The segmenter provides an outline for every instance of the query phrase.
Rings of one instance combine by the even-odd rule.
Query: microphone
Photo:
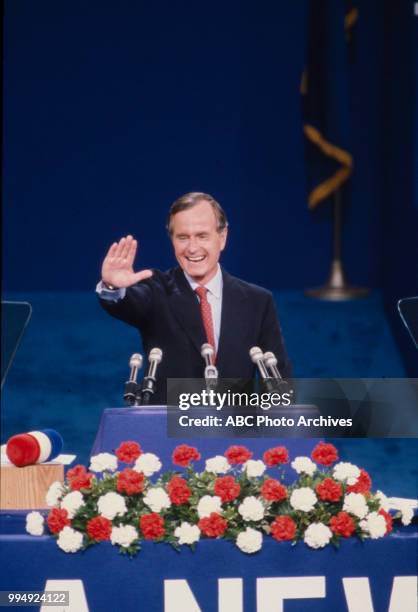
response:
[[[218,380],[218,371],[213,363],[214,349],[210,343],[204,343],[201,348],[201,356],[205,361],[206,365],[205,367],[204,376],[208,390],[216,388]]]
[[[150,400],[152,396],[155,392],[156,374],[158,365],[162,360],[163,353],[161,349],[157,348],[153,348],[150,352],[148,357],[149,365],[148,373],[144,378],[142,382],[141,395],[141,405],[148,405]]]
[[[137,379],[138,373],[142,366],[143,358],[141,354],[136,353],[131,356],[129,363],[131,370],[129,378],[125,385],[124,399],[130,406],[137,405],[137,396],[138,388]]]
[[[277,367],[277,359],[274,354],[273,352],[266,352],[263,356],[263,360],[266,367],[271,371],[272,375],[272,376],[275,380],[280,381],[282,380],[282,377]]]
[[[252,361],[257,366],[261,376],[263,380],[269,379],[269,375],[264,363],[262,350],[259,347],[255,346],[250,349],[249,353]]]
[[[266,352],[263,357],[264,363],[269,369],[271,371],[275,386],[277,391],[282,394],[287,393],[293,396],[294,391],[289,385],[287,380],[283,379],[277,366],[277,359],[273,352]],[[295,400],[295,395],[292,399],[293,403]]]
[[[270,377],[265,365],[263,358],[263,351],[258,347],[256,346],[251,348],[249,352],[251,359],[258,369],[264,385],[269,393],[275,390],[275,385],[274,381]]]

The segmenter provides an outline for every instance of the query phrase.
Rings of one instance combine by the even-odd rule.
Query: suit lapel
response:
[[[243,321],[252,320],[245,315],[246,303],[246,296],[245,292],[239,284],[226,271],[222,270],[223,276],[222,310],[220,336],[216,363],[220,376],[222,377],[223,366],[226,365],[226,360],[231,358],[237,345],[237,338],[241,338],[247,331],[242,329]]]
[[[174,281],[173,289],[169,297],[171,308],[174,315],[180,325],[191,340],[200,354],[202,344],[206,342],[206,338],[200,312],[199,304],[197,298],[180,268],[176,268],[174,272]]]

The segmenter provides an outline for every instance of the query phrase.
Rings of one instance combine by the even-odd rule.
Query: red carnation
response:
[[[87,472],[86,467],[82,465],[77,465],[70,469],[69,469],[66,475],[69,481],[73,479],[73,478],[77,478]]]
[[[112,528],[112,524],[110,520],[102,516],[98,516],[91,519],[87,522],[87,532],[90,538],[94,540],[99,541],[109,540]]]
[[[173,452],[172,456],[172,460],[174,464],[183,467],[189,466],[190,462],[193,461],[199,460],[201,456],[197,449],[194,447],[189,446],[185,444],[183,444],[176,447]]]
[[[292,540],[295,536],[297,527],[295,521],[289,516],[285,515],[283,516],[279,516],[275,518],[271,525],[271,534],[273,538],[279,541]]]
[[[279,446],[277,447],[271,448],[266,451],[263,456],[263,459],[267,466],[271,467],[275,466],[279,464],[283,464],[287,463],[289,459],[287,447]]]
[[[125,493],[129,495],[137,494],[142,492],[144,488],[144,480],[145,478],[143,473],[136,472],[134,469],[126,468],[117,474],[117,491],[120,493]]]
[[[66,526],[68,526],[72,523],[68,517],[68,513],[66,509],[53,508],[48,515],[47,522],[49,529],[52,533],[58,533]]]
[[[139,525],[145,539],[150,540],[154,540],[162,537],[165,533],[164,520],[159,514],[155,513],[149,513],[151,514],[142,515],[140,518]]]
[[[72,491],[78,491],[82,489],[87,489],[91,487],[91,481],[94,476],[91,472],[83,472],[79,476],[71,478],[69,481],[69,486]]]
[[[216,495],[220,497],[223,503],[233,501],[240,493],[241,487],[236,481],[234,477],[230,476],[226,476],[217,478],[214,484],[214,491]]]
[[[342,485],[331,478],[326,478],[316,486],[316,492],[319,498],[323,501],[337,502],[341,498],[343,490]]]
[[[244,446],[240,446],[236,445],[235,446],[231,446],[225,451],[224,455],[227,459],[231,465],[242,464],[244,463],[252,457],[253,453]]]
[[[274,479],[266,479],[261,488],[261,494],[263,498],[269,501],[281,501],[287,498],[287,488],[278,481]]]
[[[370,494],[370,490],[372,485],[371,479],[368,473],[364,469],[360,469],[360,475],[357,479],[356,483],[352,485],[347,485],[347,493],[360,493],[364,495]]]
[[[380,509],[378,513],[384,517],[386,524],[386,535],[390,533],[392,531],[393,527],[393,519],[391,515],[386,511],[384,509]]]
[[[343,537],[350,537],[355,530],[355,524],[353,519],[347,512],[341,511],[337,515],[332,517],[329,524],[331,529],[334,533]]]
[[[218,513],[212,512],[209,517],[205,517],[200,519],[198,523],[198,526],[202,533],[208,537],[217,537],[223,535],[228,526],[227,521],[221,516]]]
[[[333,463],[338,459],[338,452],[335,446],[329,443],[325,443],[321,441],[316,446],[313,450],[311,454],[312,459],[317,463],[322,465],[329,466]]]
[[[119,447],[115,451],[116,455],[121,462],[126,463],[131,463],[137,459],[142,453],[141,447],[137,442],[133,441],[126,441],[121,443]]]
[[[182,478],[178,476],[174,476],[169,482],[167,486],[167,490],[171,501],[174,505],[179,505],[187,503],[191,495],[191,491],[186,481]]]

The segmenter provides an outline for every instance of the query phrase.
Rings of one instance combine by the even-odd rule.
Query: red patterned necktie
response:
[[[200,308],[202,320],[206,334],[207,340],[209,344],[213,347],[214,351],[214,363],[216,358],[216,347],[214,333],[214,328],[213,323],[211,306],[208,301],[207,296],[208,289],[202,286],[198,286],[195,290],[200,300]]]

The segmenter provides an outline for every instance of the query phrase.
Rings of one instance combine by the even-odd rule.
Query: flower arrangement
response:
[[[290,461],[286,447],[280,446],[266,450],[262,460],[253,458],[250,450],[243,446],[230,446],[224,454],[207,459],[204,472],[195,472],[193,463],[202,457],[196,448],[183,444],[175,448],[172,455],[173,464],[184,470],[166,472],[152,482],[151,477],[160,472],[162,465],[156,454],[143,452],[138,442],[127,441],[120,444],[114,454],[102,453],[91,458],[90,471],[80,464],[67,471],[66,483],[54,482],[47,493],[47,504],[52,507],[46,519],[48,529],[57,539],[58,546],[65,552],[75,552],[102,541],[109,541],[120,548],[120,552],[135,555],[139,550],[143,539],[168,543],[178,549],[183,545],[194,547],[201,538],[220,538],[231,540],[245,553],[255,553],[262,548],[264,534],[278,541],[304,541],[310,548],[319,549],[331,543],[337,546],[341,539],[356,536],[362,539],[383,537],[392,531],[394,520],[400,519],[405,526],[411,522],[413,511],[407,506],[390,515],[388,498],[381,492],[372,493],[370,477],[365,470],[346,462],[338,462],[338,451],[332,444],[319,442],[309,457],[297,457],[290,463],[297,475],[295,482],[288,486],[283,485],[283,465]],[[38,511],[27,514],[27,531],[33,535],[43,535],[45,519]],[[268,467],[277,470],[277,478],[266,474]],[[118,460],[127,466],[117,472]]]

